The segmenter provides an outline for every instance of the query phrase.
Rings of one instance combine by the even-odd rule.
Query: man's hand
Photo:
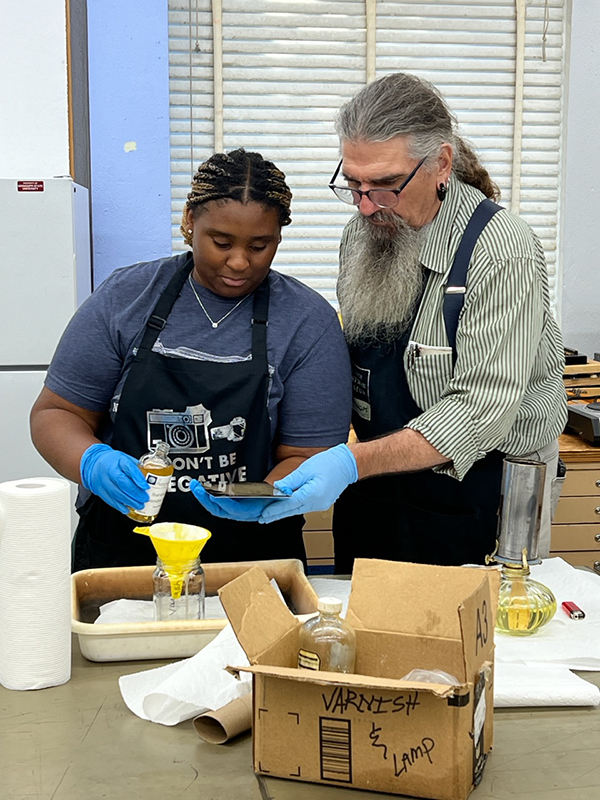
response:
[[[80,471],[83,486],[98,496],[108,504],[123,514],[127,514],[130,508],[141,509],[148,500],[148,484],[135,458],[120,451],[114,450],[107,444],[96,443],[87,448],[82,455],[80,463]]]
[[[267,523],[293,515],[326,510],[334,503],[347,486],[358,480],[358,472],[355,458],[350,449],[343,443],[305,460],[300,467],[281,480],[275,482],[274,486],[287,494],[291,489],[293,493],[289,499],[272,501],[264,510],[259,518],[260,522]]]

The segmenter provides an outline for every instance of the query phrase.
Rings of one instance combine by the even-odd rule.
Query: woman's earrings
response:
[[[447,185],[440,183],[437,189],[437,195],[439,200],[442,201],[444,200],[447,194],[448,188],[447,190]]]

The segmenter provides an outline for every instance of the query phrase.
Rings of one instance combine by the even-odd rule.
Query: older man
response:
[[[497,196],[497,188],[469,146],[457,135],[454,117],[433,85],[407,74],[391,74],[367,86],[341,110],[337,123],[343,157],[329,185],[341,200],[356,205],[359,213],[346,225],[341,244],[338,295],[353,366],[353,423],[359,442],[339,446],[313,457],[276,485],[293,495],[287,499],[256,506],[252,513],[265,522],[290,514],[327,509],[337,498],[334,527],[337,572],[350,572],[354,557],[376,557],[443,564],[481,563],[495,546],[503,458],[507,455],[540,459],[548,463],[542,555],[548,550],[550,523],[550,490],[558,456],[557,439],[567,419],[562,377],[564,352],[558,327],[550,311],[544,254],[538,239],[524,221],[488,200]]]

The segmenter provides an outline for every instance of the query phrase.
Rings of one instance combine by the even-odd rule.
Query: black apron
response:
[[[484,563],[485,556],[495,550],[502,470],[503,454],[496,450],[475,463],[462,481],[432,470],[367,478],[348,487],[335,504],[333,522],[336,573],[351,574],[354,558],[361,557],[446,565],[459,565],[465,563]],[[379,437],[401,429],[411,420],[422,413],[410,393],[403,362],[414,319],[405,334],[393,343],[350,347],[353,377],[353,425],[359,441]]]
[[[139,458],[159,438],[171,445],[170,456],[176,469],[156,522],[180,522],[207,527],[213,534],[200,555],[204,562],[260,560],[275,558],[305,558],[302,536],[303,517],[297,516],[266,525],[218,518],[209,513],[188,490],[191,478],[233,481],[262,481],[268,471],[272,445],[267,401],[269,378],[267,354],[267,328],[269,297],[268,276],[253,294],[252,360],[223,363],[167,357],[151,350],[194,264],[191,257],[173,277],[158,301],[150,318],[124,384],[115,417],[111,447]],[[138,525],[93,494],[82,507],[74,545],[73,569],[93,567],[142,565],[156,563],[156,554],[149,538],[132,531]]]

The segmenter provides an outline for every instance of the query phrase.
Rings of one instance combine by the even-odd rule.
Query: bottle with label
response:
[[[299,638],[298,667],[307,669],[328,671],[344,673],[350,673],[354,672],[356,653],[356,634],[350,624],[340,617],[342,606],[342,601],[333,597],[321,597],[318,603],[319,615],[308,620],[300,629]]]
[[[138,463],[140,469],[145,476],[148,483],[149,500],[142,509],[137,510],[130,508],[127,516],[137,522],[148,524],[154,521],[159,512],[170,482],[174,469],[173,465],[168,456],[169,450],[169,445],[162,441],[158,441],[155,447],[141,457]]]

